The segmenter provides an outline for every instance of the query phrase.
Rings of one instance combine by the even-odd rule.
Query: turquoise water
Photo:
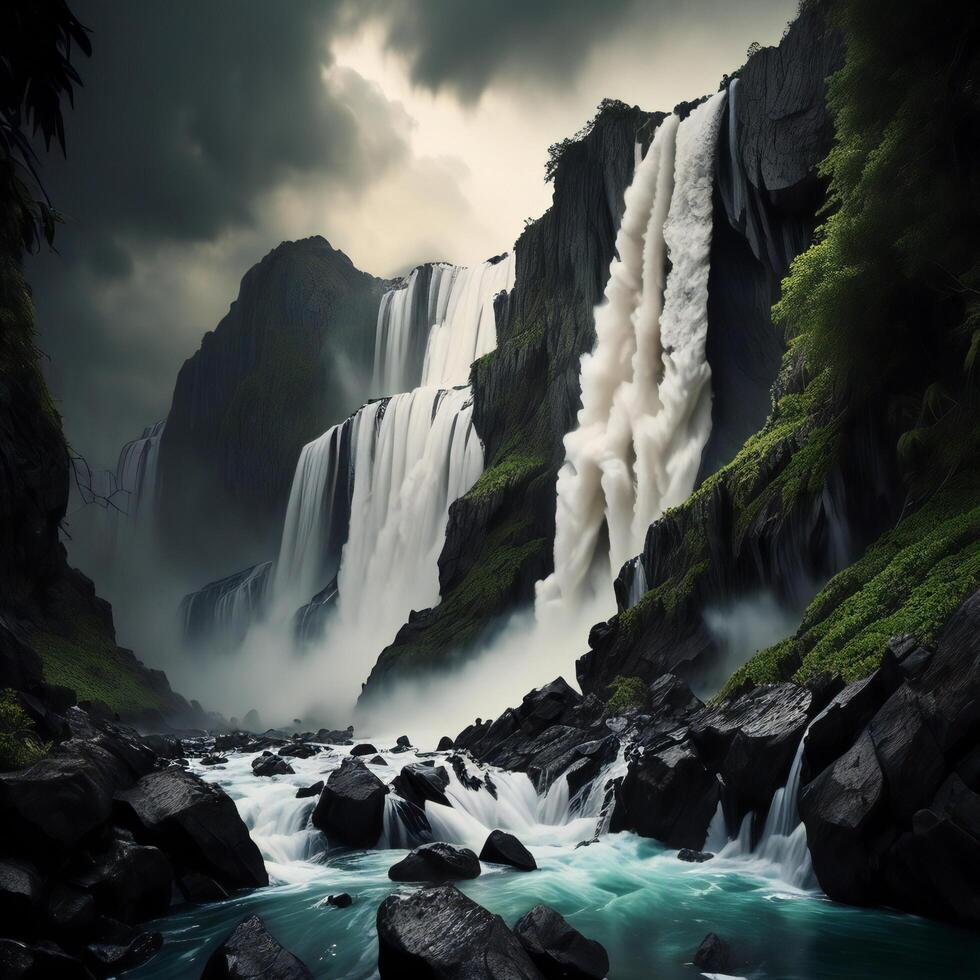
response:
[[[737,972],[740,976],[778,980],[861,980],[868,978],[964,980],[980,976],[980,936],[925,920],[880,910],[864,910],[835,904],[816,892],[797,889],[778,880],[778,869],[759,860],[720,857],[700,865],[677,861],[676,852],[630,834],[605,835],[596,845],[575,849],[574,842],[590,835],[591,818],[560,818],[563,800],[538,800],[523,776],[499,774],[500,801],[491,801],[485,792],[470,794],[453,781],[449,795],[471,812],[456,815],[441,833],[469,844],[480,817],[517,830],[540,864],[537,872],[523,873],[486,864],[479,879],[460,883],[462,892],[512,923],[537,902],[553,906],[586,935],[601,942],[610,954],[610,976],[619,980],[678,980],[701,975],[689,962],[703,936],[711,930],[731,941],[744,964]],[[246,914],[260,913],[275,936],[320,978],[368,978],[377,976],[376,909],[387,895],[412,889],[387,880],[387,869],[407,852],[394,848],[369,851],[323,850],[322,837],[305,826],[313,803],[293,800],[295,788],[338,763],[321,757],[296,762],[297,776],[258,780],[251,776],[246,757],[233,757],[226,772],[211,771],[206,777],[225,785],[236,801],[279,884],[214,905],[185,907],[154,924],[166,939],[161,953],[127,977],[162,980],[198,977],[209,954]],[[346,910],[322,904],[327,894],[349,891],[355,904]],[[409,757],[391,756],[392,769],[378,773],[390,778]]]

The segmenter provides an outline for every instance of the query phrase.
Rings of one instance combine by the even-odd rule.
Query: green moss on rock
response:
[[[641,678],[634,676],[628,677],[616,676],[610,684],[611,695],[607,702],[607,711],[612,714],[622,714],[628,711],[642,709],[648,703],[649,695],[648,688]]]
[[[29,718],[18,701],[16,693],[10,689],[2,689],[0,693],[0,771],[8,771],[24,768],[32,765],[45,755],[50,748],[49,744],[42,742]]]

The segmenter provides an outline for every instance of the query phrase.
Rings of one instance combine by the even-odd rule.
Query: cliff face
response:
[[[825,105],[826,79],[844,63],[841,36],[829,30],[817,8],[806,8],[778,47],[763,49],[752,57],[731,83],[717,148],[714,217],[709,284],[709,329],[707,354],[712,370],[712,432],[701,459],[701,480],[732,459],[747,438],[763,424],[771,405],[770,391],[784,348],[782,334],[772,325],[771,310],[792,260],[810,244],[824,190],[815,170],[830,148],[834,129]]]
[[[116,646],[111,610],[84,575],[69,567],[59,536],[68,501],[71,466],[60,422],[40,373],[33,335],[33,313],[18,254],[0,234],[0,315],[4,324],[0,345],[0,687],[17,690],[28,716],[38,727],[41,741],[59,734],[45,725],[49,710],[62,711],[76,699],[103,701],[111,711],[142,718],[191,714],[187,702],[172,692],[163,673],[146,669],[132,653]]]
[[[593,308],[602,299],[626,187],[632,178],[634,142],[648,143],[664,115],[612,107],[601,114],[589,136],[568,150],[558,166],[553,208],[527,229],[517,244],[517,278],[514,291],[498,308],[498,350],[473,365],[474,421],[486,447],[487,471],[475,487],[452,507],[445,548],[440,559],[441,605],[415,615],[382,654],[367,686],[371,691],[393,671],[431,668],[475,642],[494,618],[533,597],[533,582],[552,571],[556,474],[563,460],[563,435],[573,427],[579,403],[579,358],[595,344]],[[769,314],[791,260],[810,243],[822,192],[815,168],[829,148],[833,129],[825,105],[825,78],[841,64],[842,46],[816,10],[806,10],[779,46],[754,55],[731,88],[717,150],[709,300],[708,359],[712,369],[713,427],[701,464],[700,483],[728,461],[766,418],[785,345]]]
[[[278,246],[244,276],[237,301],[214,331],[206,334],[198,351],[184,364],[178,376],[160,455],[160,521],[176,563],[194,568],[196,578],[222,574],[275,554],[292,476],[301,447],[357,408],[370,381],[378,303],[387,284],[354,268],[348,257],[317,237]]]

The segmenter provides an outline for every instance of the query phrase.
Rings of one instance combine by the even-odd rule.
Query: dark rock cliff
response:
[[[244,276],[238,298],[215,330],[205,335],[200,348],[184,365],[178,376],[160,454],[160,515],[164,537],[177,564],[193,567],[196,578],[224,574],[275,554],[292,476],[301,447],[358,407],[370,380],[378,305],[386,283],[356,269],[347,256],[319,237],[280,244]]]
[[[773,326],[770,311],[792,260],[810,244],[824,190],[815,170],[830,148],[834,131],[825,103],[826,78],[843,64],[843,46],[840,36],[826,27],[818,8],[806,8],[778,47],[765,48],[752,57],[728,87],[728,98],[718,140],[709,293],[709,328],[707,354],[712,370],[712,432],[701,461],[701,480],[732,458],[748,437],[760,427],[770,408],[770,391],[783,353],[783,338]]]

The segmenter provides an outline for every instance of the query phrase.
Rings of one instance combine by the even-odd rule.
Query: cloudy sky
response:
[[[549,205],[551,188],[542,181],[548,145],[578,129],[604,96],[659,110],[716,89],[721,75],[742,63],[749,42],[776,43],[795,10],[795,0],[420,0],[71,0],[72,9],[92,31],[93,58],[78,65],[85,83],[68,118],[68,159],[46,158],[45,175],[52,198],[66,218],[54,253],[35,257],[29,267],[49,376],[72,445],[95,465],[113,466],[120,445],[167,412],[176,371],[227,309],[246,270],[282,240],[321,234],[367,272],[389,277],[430,258],[472,263],[510,247],[528,216],[537,216]]]

